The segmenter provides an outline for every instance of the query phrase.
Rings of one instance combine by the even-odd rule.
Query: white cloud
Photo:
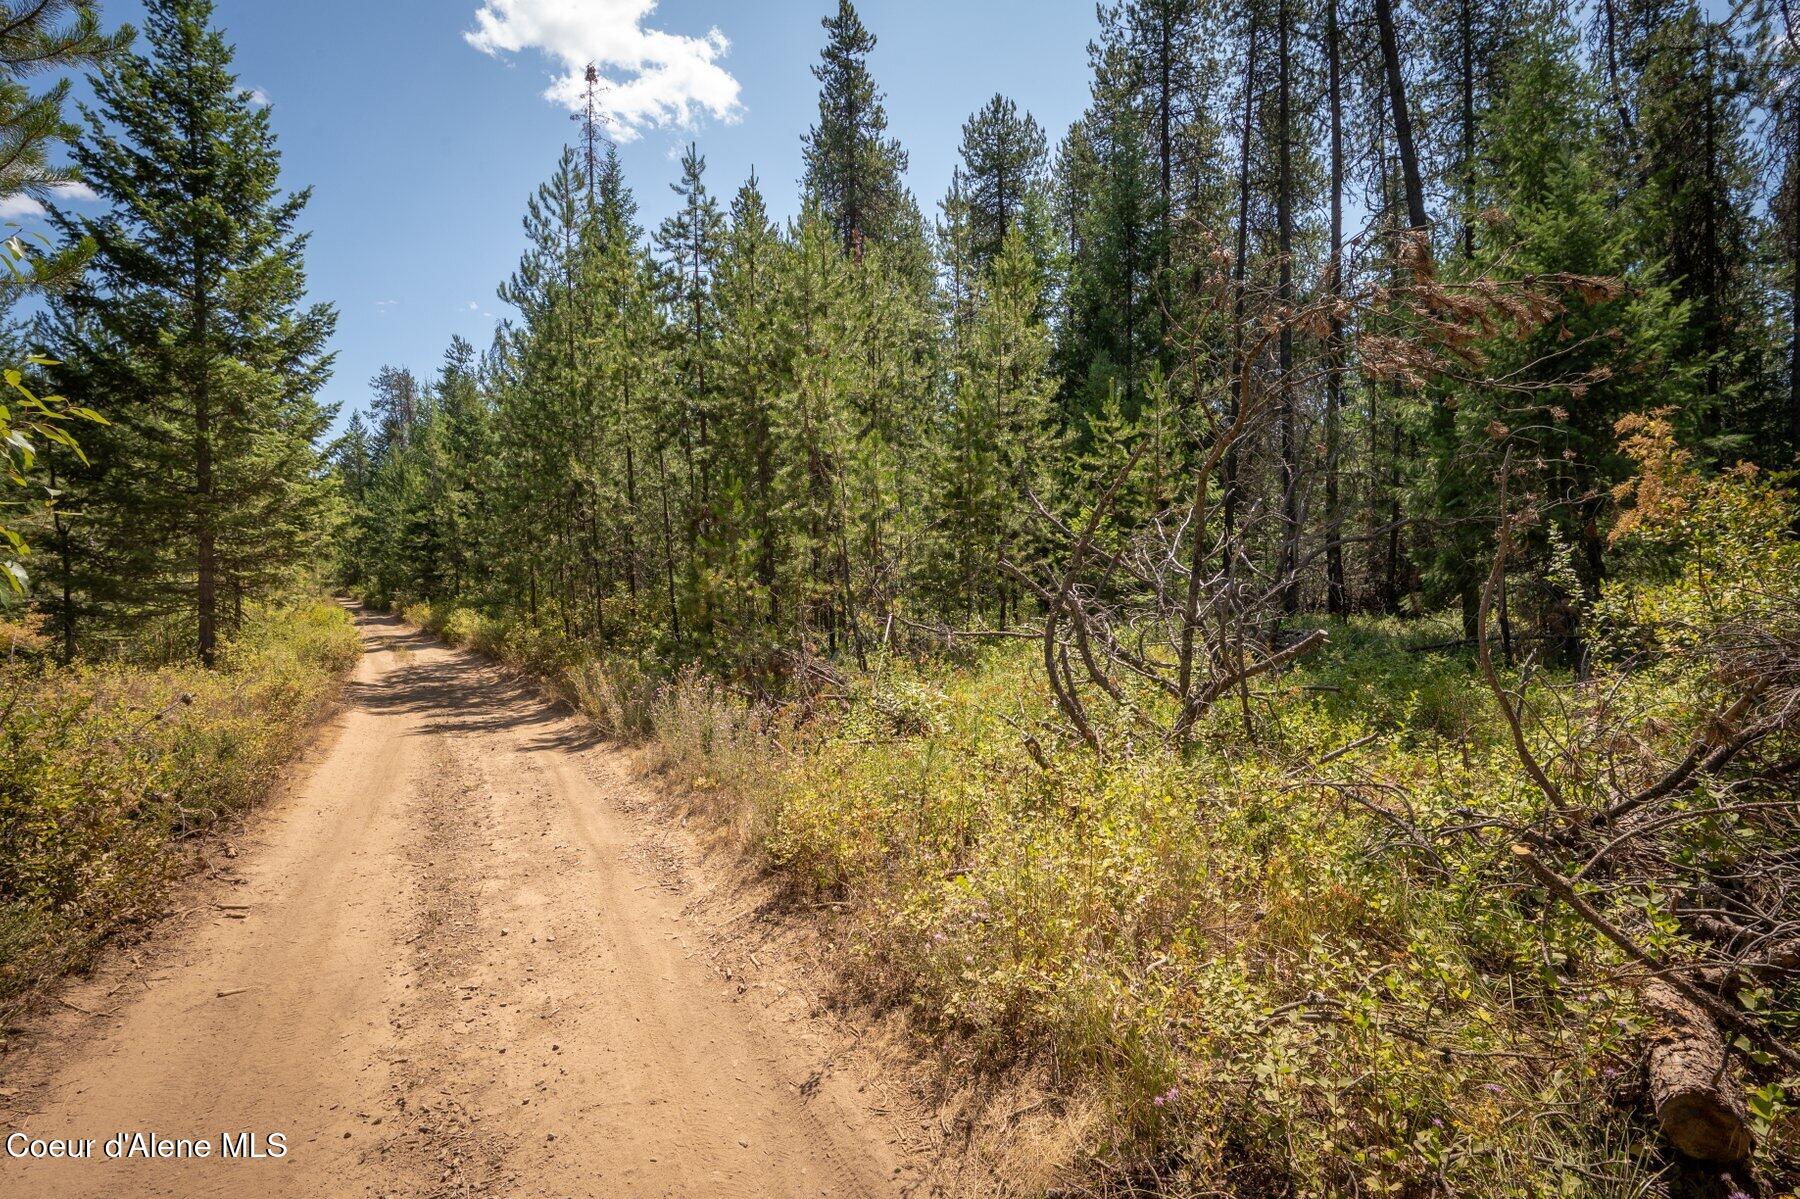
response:
[[[48,215],[45,205],[35,197],[22,193],[17,193],[0,198],[0,219],[13,219],[23,217],[42,217]],[[79,181],[54,185],[50,190],[53,196],[60,202],[84,202],[97,200],[99,195],[89,186]]]
[[[601,93],[601,111],[611,134],[620,140],[634,140],[645,128],[672,125],[690,128],[702,113],[729,122],[741,115],[740,84],[719,62],[729,52],[729,42],[715,26],[700,38],[645,28],[643,22],[656,9],[656,0],[486,0],[476,14],[476,28],[463,35],[473,47],[494,56],[535,48],[558,62],[563,71],[545,92],[546,98],[576,112],[585,104],[585,68],[594,62],[607,79]]]
[[[268,93],[260,87],[252,87],[250,91],[250,102],[254,107],[267,108],[272,102]]]

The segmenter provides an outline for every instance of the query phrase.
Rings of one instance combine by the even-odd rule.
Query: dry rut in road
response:
[[[587,728],[508,673],[387,617],[359,613],[368,651],[349,686],[344,708],[286,793],[253,821],[244,848],[188,901],[197,911],[154,937],[146,964],[107,970],[6,1063],[0,1111],[8,1133],[95,1139],[96,1161],[24,1162],[0,1156],[0,1196],[502,1195],[507,1196],[884,1196],[932,1192],[897,1114],[841,1064],[842,1040],[819,1020],[778,1013],[761,988],[726,974],[708,951],[730,932],[691,902],[648,846],[628,763]],[[211,1140],[213,1160],[103,1160],[104,1139],[124,1130]],[[284,1133],[289,1151],[282,1159],[217,1161],[220,1133]]]

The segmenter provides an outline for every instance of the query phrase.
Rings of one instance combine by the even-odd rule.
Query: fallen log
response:
[[[1800,968],[1800,939],[1785,942],[1754,958],[1742,959],[1723,965],[1707,967],[1697,972],[1696,976],[1703,984],[1722,991],[1736,991],[1759,983],[1778,982],[1792,977]]]
[[[1642,987],[1642,1000],[1655,1022],[1646,1059],[1653,1109],[1664,1136],[1683,1154],[1699,1161],[1727,1165],[1741,1161],[1750,1154],[1751,1136],[1741,1088],[1730,1072],[1725,1037],[1708,1012],[1662,980],[1652,978]]]

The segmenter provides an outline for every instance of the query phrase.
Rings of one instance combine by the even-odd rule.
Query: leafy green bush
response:
[[[335,604],[314,603],[254,614],[213,672],[194,666],[147,669],[120,664],[61,668],[12,662],[0,670],[0,781],[0,1008],[15,1003],[36,983],[84,963],[109,932],[156,913],[164,888],[181,863],[175,844],[264,796],[361,650],[348,614]]]

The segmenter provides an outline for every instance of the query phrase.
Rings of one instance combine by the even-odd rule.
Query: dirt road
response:
[[[649,1196],[891,1196],[928,1190],[875,1094],[841,1067],[831,1030],[768,999],[786,986],[728,971],[730,927],[687,895],[656,852],[627,763],[608,746],[507,673],[386,617],[359,614],[368,651],[349,686],[345,706],[284,795],[254,819],[232,857],[187,901],[194,910],[153,937],[145,962],[114,967],[69,994],[57,1021],[1,1063],[0,1124],[36,1138],[92,1138],[95,1161],[32,1161],[0,1156],[0,1195],[9,1196]],[[212,1158],[105,1160],[106,1139],[125,1131],[209,1142]],[[221,1134],[282,1134],[285,1157],[220,1160]]]

